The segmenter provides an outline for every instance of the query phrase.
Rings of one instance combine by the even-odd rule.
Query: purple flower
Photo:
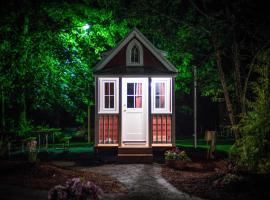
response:
[[[82,182],[80,178],[74,178],[72,179],[68,179],[66,182],[65,186],[58,185],[51,189],[48,194],[48,199],[51,200],[96,200],[100,198],[103,193],[101,189],[96,185],[93,183],[89,181],[85,182]]]

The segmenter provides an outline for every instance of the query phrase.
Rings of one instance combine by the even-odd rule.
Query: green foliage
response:
[[[213,58],[210,58],[209,61],[202,66],[198,69],[198,76],[199,78],[198,85],[200,89],[201,95],[204,96],[210,97],[214,102],[218,102],[222,96],[223,92],[220,82],[218,72],[215,66],[215,62]]]
[[[25,135],[28,130],[29,124],[26,117],[32,117],[25,112],[31,111],[41,111],[56,116],[63,112],[70,113],[75,121],[81,124],[85,123],[87,106],[93,104],[95,100],[93,95],[94,87],[94,79],[92,73],[92,68],[101,58],[101,53],[106,50],[115,46],[117,41],[122,38],[129,31],[125,20],[115,22],[112,12],[94,9],[81,3],[51,3],[47,2],[36,4],[37,9],[32,9],[32,1],[24,5],[21,10],[12,9],[7,15],[2,15],[0,31],[1,36],[0,53],[2,60],[0,64],[0,83],[3,87],[7,108],[15,108],[21,112],[25,113],[25,119],[15,119],[15,121],[20,121],[16,125],[20,135]],[[83,27],[87,22],[91,28],[84,30]]]
[[[253,95],[248,100],[248,111],[246,115],[241,117],[242,118],[239,124],[233,128],[242,133],[243,137],[234,144],[233,148],[233,152],[232,157],[235,161],[237,165],[241,167],[245,167],[250,170],[254,170],[260,172],[270,172],[270,115],[269,111],[270,105],[270,97],[269,93],[270,87],[269,88],[270,83],[269,78],[270,48],[262,51],[258,54],[256,58],[256,62],[252,66],[254,71],[257,75],[255,81],[250,82],[250,88]]]
[[[33,128],[33,126],[32,126],[30,121],[28,121],[25,117],[25,113],[22,113],[20,116],[19,125],[18,136],[22,137],[23,138],[28,138],[30,135]]]
[[[184,114],[187,115],[191,116],[193,113],[193,112],[192,108],[189,107],[185,105],[181,106],[179,106],[179,111]]]

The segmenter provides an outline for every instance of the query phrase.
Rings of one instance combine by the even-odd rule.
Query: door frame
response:
[[[121,84],[121,92],[122,94],[119,95],[121,99],[120,107],[121,115],[121,145],[124,146],[128,146],[130,145],[136,147],[136,145],[141,146],[148,146],[149,144],[149,101],[149,81],[148,77],[122,77]],[[123,101],[124,97],[124,95],[127,96],[127,94],[123,94],[123,90],[124,84],[129,80],[134,80],[134,82],[139,81],[137,80],[142,80],[144,86],[144,90],[142,94],[143,96],[144,94],[144,98],[142,101],[143,104],[145,104],[144,107],[143,112],[145,124],[145,142],[142,143],[137,141],[131,142],[130,144],[128,143],[124,143],[123,139],[124,137],[123,117],[124,109],[125,109],[124,106],[125,102]]]

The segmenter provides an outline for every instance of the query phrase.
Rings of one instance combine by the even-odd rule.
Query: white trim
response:
[[[115,113],[119,113],[119,78],[107,78],[103,77],[105,78],[98,78],[98,83],[99,91],[100,91],[98,96],[99,106],[98,113],[100,114]],[[104,84],[108,82],[113,82],[114,84],[114,108],[105,108],[105,89]]]
[[[135,27],[134,30],[129,33],[126,37],[126,38],[121,41],[111,52],[109,56],[108,56],[102,60],[94,67],[94,71],[97,71],[102,69],[118,52],[134,37],[135,37],[160,61],[169,71],[177,73],[177,69],[173,66],[173,64],[168,61],[162,54],[159,50],[155,48],[153,44],[137,29]]]
[[[172,83],[172,79],[170,78],[165,78],[161,77],[159,78],[151,78],[151,86],[152,90],[151,99],[151,112],[156,114],[157,113],[172,113],[172,93],[171,87]],[[165,83],[165,104],[164,108],[157,108],[155,107],[156,103],[155,101],[156,83],[158,83],[161,82]]]
[[[129,66],[143,66],[144,61],[143,58],[143,49],[140,43],[141,42],[139,42],[135,39],[133,39],[129,44],[127,47],[126,52],[126,65]],[[139,51],[139,60],[138,64],[137,62],[132,62],[131,59],[131,51],[133,47],[133,46],[137,46]]]

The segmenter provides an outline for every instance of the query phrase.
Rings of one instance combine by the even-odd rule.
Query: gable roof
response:
[[[177,70],[171,62],[167,60],[165,56],[164,57],[164,52],[157,49],[137,28],[135,28],[122,40],[121,40],[115,48],[105,53],[105,55],[100,62],[97,63],[93,69],[94,72],[96,72],[104,68],[121,49],[134,37],[135,37],[152,53],[168,70],[169,71],[176,73],[177,73]]]

